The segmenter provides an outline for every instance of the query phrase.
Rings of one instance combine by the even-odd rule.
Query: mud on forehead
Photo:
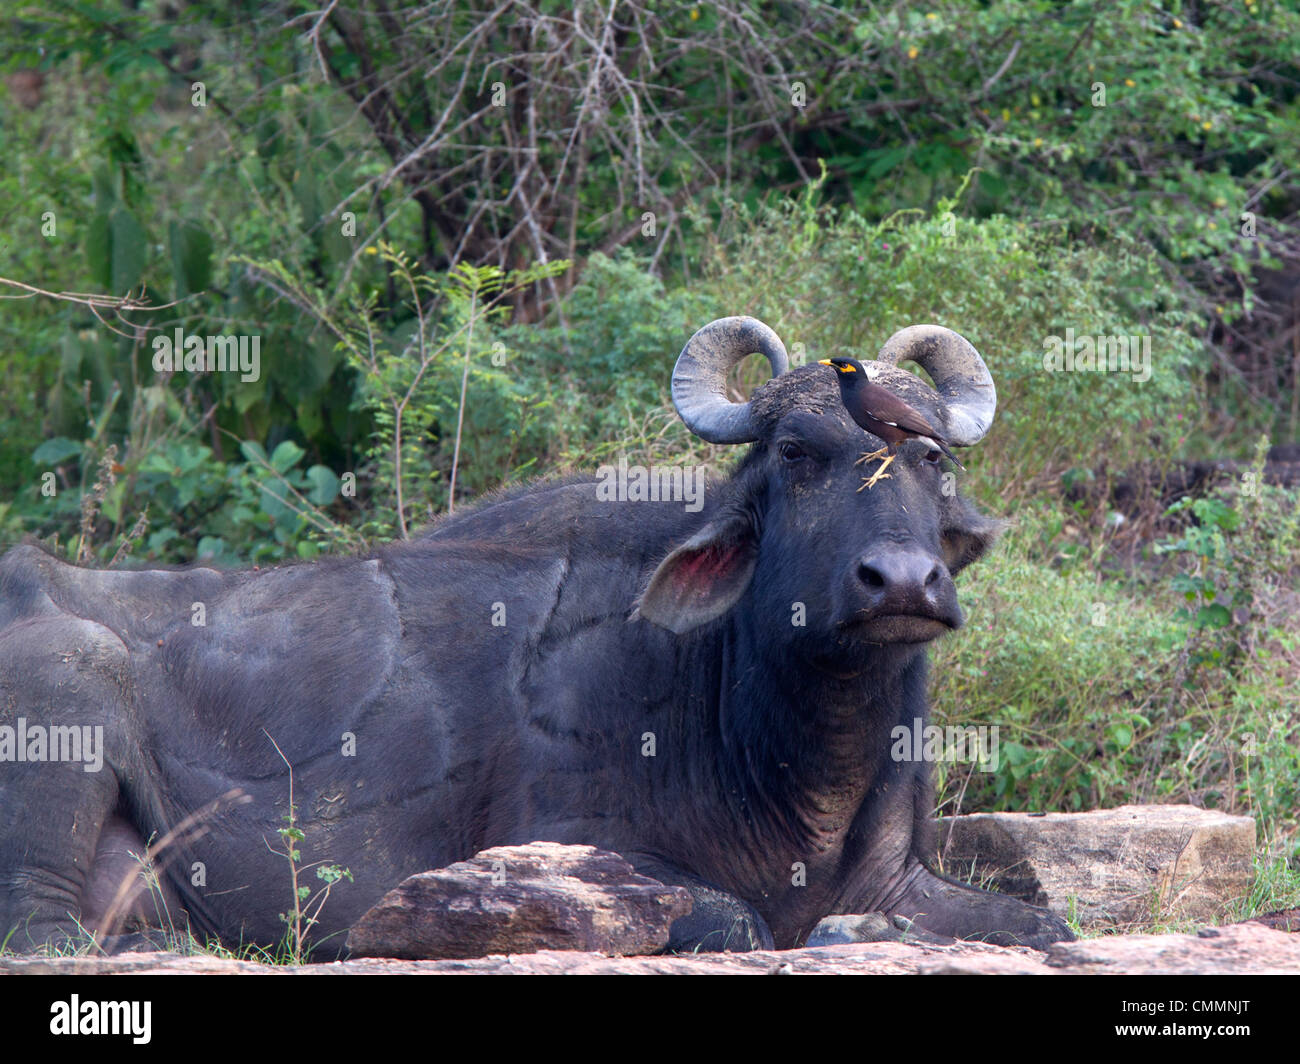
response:
[[[768,433],[782,417],[795,410],[833,417],[847,427],[855,426],[844,407],[835,369],[814,363],[795,368],[780,376],[771,379],[755,390],[751,398],[751,411],[764,433]],[[940,424],[945,420],[940,398],[925,382],[909,374],[902,375],[896,370],[876,379],[880,384]]]

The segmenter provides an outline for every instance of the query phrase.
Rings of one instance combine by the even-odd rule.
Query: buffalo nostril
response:
[[[927,554],[905,551],[878,551],[859,558],[855,570],[860,585],[874,594],[897,595],[910,595],[920,593],[931,595],[937,593],[944,581],[947,571],[942,562]]]
[[[856,618],[875,618],[899,615],[927,617],[957,628],[962,622],[955,591],[946,565],[931,552],[920,547],[881,545],[859,555],[845,573],[847,601]]]
[[[874,588],[884,588],[887,583],[886,577],[878,570],[872,566],[866,563],[860,563],[859,568],[859,578],[864,585]]]

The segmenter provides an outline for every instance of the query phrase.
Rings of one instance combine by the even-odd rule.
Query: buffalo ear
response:
[[[1008,522],[988,517],[979,513],[974,507],[967,503],[960,507],[952,526],[945,528],[942,534],[942,547],[945,564],[952,575],[981,558],[992,546]]]
[[[753,575],[758,553],[756,535],[747,521],[732,517],[711,522],[673,551],[659,564],[633,614],[680,635],[684,634],[726,613],[742,596]]]

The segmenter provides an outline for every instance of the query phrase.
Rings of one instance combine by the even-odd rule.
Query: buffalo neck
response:
[[[735,831],[752,834],[758,851],[799,852],[811,855],[837,852],[870,790],[881,782],[889,762],[891,732],[919,694],[924,699],[925,663],[924,647],[882,647],[866,669],[849,678],[838,678],[790,659],[788,647],[774,649],[755,629],[752,612],[739,607],[701,641],[699,654],[716,665],[696,673],[710,678],[710,688],[701,700],[708,706],[707,720],[699,723],[717,733],[719,800]]]

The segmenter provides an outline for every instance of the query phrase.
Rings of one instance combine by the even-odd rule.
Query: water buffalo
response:
[[[161,891],[170,919],[227,942],[277,943],[290,891],[281,841],[292,765],[304,860],[348,865],[356,879],[334,889],[315,934],[329,956],[358,917],[407,875],[464,859],[486,847],[539,840],[594,844],[623,854],[642,872],[691,891],[695,910],[674,925],[671,949],[793,947],[828,913],[901,914],[937,935],[1040,946],[1070,935],[1055,915],[933,874],[932,765],[891,757],[891,730],[927,718],[926,643],[962,623],[952,576],[986,551],[997,526],[944,486],[938,451],[922,439],[902,444],[889,478],[862,492],[857,457],[880,444],[848,419],[832,369],[814,363],[789,370],[784,345],[761,321],[728,317],[702,328],[686,345],[673,372],[673,399],[687,427],[709,442],[751,445],[728,477],[709,485],[702,504],[610,498],[597,476],[546,482],[498,496],[374,554],[252,571],[93,571],[68,565],[29,544],[0,558],[0,936],[21,951],[98,926],[133,851],[202,810],[202,833],[182,832],[170,843]],[[992,380],[975,348],[949,329],[918,325],[894,335],[874,363],[876,378],[918,408],[959,447],[985,434],[997,403]],[[767,357],[774,375],[744,404],[726,397],[727,371],[751,352]],[[79,736],[82,761],[53,758]],[[896,367],[913,358],[936,385]]]

